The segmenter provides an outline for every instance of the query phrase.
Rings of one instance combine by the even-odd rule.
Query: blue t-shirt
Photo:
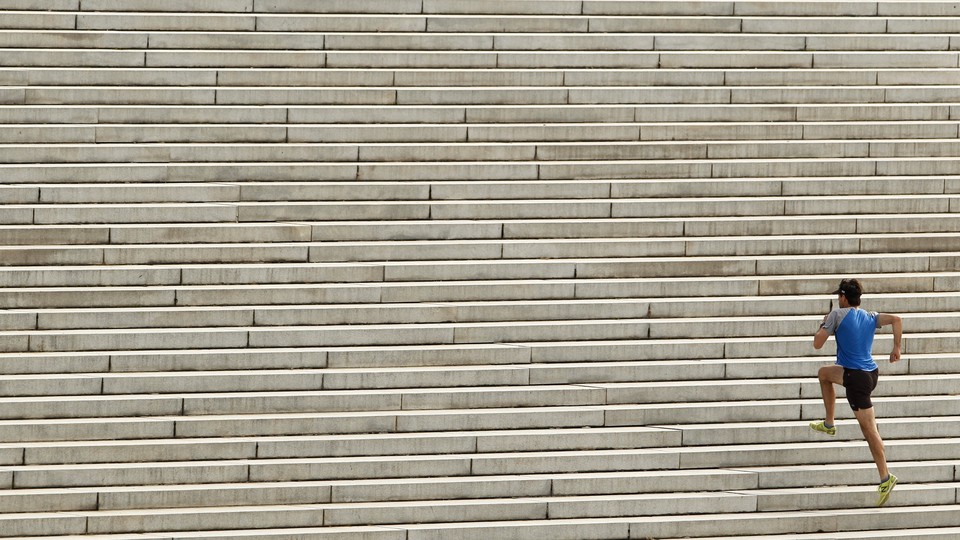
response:
[[[829,334],[835,335],[837,344],[837,364],[846,368],[867,371],[879,369],[872,357],[872,347],[876,330],[879,326],[879,316],[877,312],[868,312],[858,308],[851,307],[836,309],[829,314],[824,325]]]

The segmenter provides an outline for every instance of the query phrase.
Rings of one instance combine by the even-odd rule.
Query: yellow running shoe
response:
[[[826,427],[824,421],[814,422],[809,424],[810,428],[816,431],[824,433],[831,436],[835,436],[837,431],[836,426]]]
[[[887,501],[892,491],[897,483],[897,477],[892,474],[890,474],[888,479],[880,484],[877,490],[879,494],[879,498],[877,506],[883,506]]]

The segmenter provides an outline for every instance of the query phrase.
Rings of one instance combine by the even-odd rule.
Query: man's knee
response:
[[[876,422],[875,413],[872,405],[869,407],[861,408],[854,410],[854,415],[865,435],[869,431],[878,432]]]
[[[821,382],[826,382],[838,384],[842,384],[842,371],[838,374],[837,366],[822,366],[818,372],[818,377]]]

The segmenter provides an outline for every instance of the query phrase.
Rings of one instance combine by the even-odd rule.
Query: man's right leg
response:
[[[833,384],[842,385],[844,368],[838,365],[820,367],[818,374],[822,396],[825,408],[825,417],[824,424],[827,426],[835,426],[836,391]]]
[[[897,484],[898,480],[896,476],[889,473],[885,457],[884,444],[877,428],[873,407],[855,411],[855,415],[861,428],[863,434],[868,443],[873,458],[876,464],[880,479],[880,483],[877,491],[879,495],[877,506],[883,506],[888,500],[891,492]]]
[[[874,409],[872,408],[855,410],[855,415],[865,439],[866,439],[872,456],[876,464],[881,481],[885,480],[889,474],[885,457],[885,453],[884,444],[878,430],[875,418]]]

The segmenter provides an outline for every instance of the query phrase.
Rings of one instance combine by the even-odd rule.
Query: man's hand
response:
[[[890,354],[889,361],[892,363],[899,362],[901,355],[900,344],[895,344]]]

